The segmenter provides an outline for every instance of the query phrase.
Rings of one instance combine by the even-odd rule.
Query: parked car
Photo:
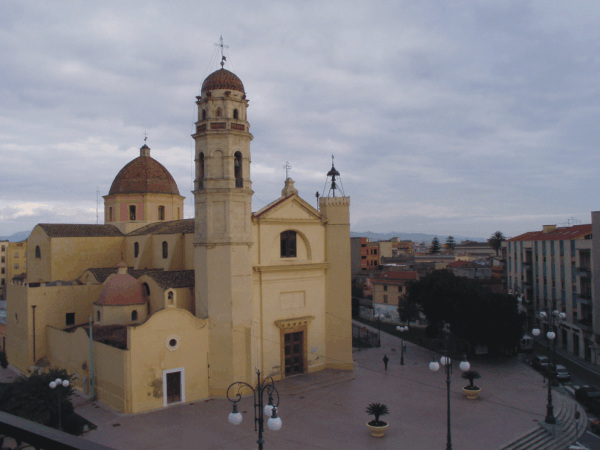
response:
[[[543,371],[547,370],[547,368],[550,362],[548,357],[540,355],[536,355],[531,361],[531,363],[532,367],[539,371]]]
[[[600,402],[600,388],[597,386],[584,385],[579,387],[575,391],[575,396],[578,401],[583,405],[587,407],[592,406],[592,403],[596,403]]]
[[[570,374],[565,366],[559,364],[554,368],[553,373],[553,375],[555,379],[561,382],[568,381],[571,379]]]

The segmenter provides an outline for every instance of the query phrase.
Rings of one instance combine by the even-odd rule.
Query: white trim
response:
[[[163,406],[166,406],[174,404],[183,403],[185,402],[185,370],[184,366],[179,368],[171,369],[167,370],[163,370]],[[181,372],[180,383],[181,400],[179,402],[167,403],[167,374],[175,372]]]

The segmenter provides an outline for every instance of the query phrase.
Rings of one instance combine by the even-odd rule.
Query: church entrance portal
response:
[[[300,374],[304,372],[304,364],[303,357],[304,353],[303,349],[304,339],[304,334],[303,330],[298,332],[288,333],[284,335],[285,375],[288,376],[296,374]]]
[[[163,374],[163,397],[165,406],[170,404],[183,402],[185,401],[184,390],[184,377],[183,368],[164,371]]]

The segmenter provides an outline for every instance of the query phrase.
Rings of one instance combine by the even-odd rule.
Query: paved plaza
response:
[[[444,370],[434,373],[427,368],[432,353],[408,342],[404,365],[400,365],[400,340],[382,332],[382,347],[354,352],[355,368],[353,373],[328,371],[291,378],[275,383],[281,394],[279,414],[283,421],[283,428],[277,432],[265,430],[265,449],[443,449],[446,443],[446,387]],[[252,399],[246,398],[239,403],[245,419],[240,426],[232,426],[227,419],[231,406],[226,399],[214,399],[192,404],[178,405],[155,412],[135,415],[120,414],[80,397],[76,400],[78,413],[97,425],[85,438],[118,449],[218,449],[227,448],[254,449],[257,436],[254,430]],[[452,416],[452,442],[455,449],[499,449],[537,427],[537,421],[544,419],[547,392],[541,375],[516,359],[505,359],[498,361],[471,361],[473,369],[480,371],[482,378],[476,382],[482,389],[480,400],[466,400],[461,390],[467,381],[460,378],[460,371],[455,364],[451,388]],[[369,419],[364,408],[371,402],[381,402],[387,404],[390,414],[384,418],[390,423],[384,439],[371,438],[365,424]],[[390,359],[388,370],[384,370],[382,359],[385,353]]]

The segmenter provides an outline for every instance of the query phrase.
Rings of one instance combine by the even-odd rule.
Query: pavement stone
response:
[[[432,353],[408,342],[404,366],[400,365],[400,338],[382,333],[380,348],[353,351],[355,369],[352,377],[343,377],[343,381],[316,389],[299,390],[298,385],[313,386],[329,376],[334,381],[339,375],[339,371],[301,375],[275,383],[281,394],[279,414],[283,421],[282,430],[275,432],[265,430],[265,449],[425,449],[444,448],[446,444],[446,384],[444,371],[433,373],[427,368]],[[133,415],[119,414],[101,405],[84,399],[75,407],[78,413],[99,427],[86,434],[84,438],[118,449],[141,449],[168,448],[187,449],[256,448],[257,434],[254,430],[252,399],[247,397],[240,402],[240,410],[245,416],[240,426],[232,426],[226,419],[232,408],[226,399],[215,399],[174,406],[153,412]],[[499,449],[531,431],[545,415],[546,389],[541,376],[516,358],[508,359],[471,361],[472,367],[481,372],[482,378],[476,383],[483,389],[479,400],[467,400],[461,391],[467,380],[460,379],[460,371],[455,363],[451,378],[452,442],[455,449]],[[365,426],[369,418],[364,410],[370,402],[382,402],[388,406],[391,413],[383,418],[390,423],[384,439],[372,438]],[[382,359],[385,353],[390,359],[388,370],[384,370]]]

